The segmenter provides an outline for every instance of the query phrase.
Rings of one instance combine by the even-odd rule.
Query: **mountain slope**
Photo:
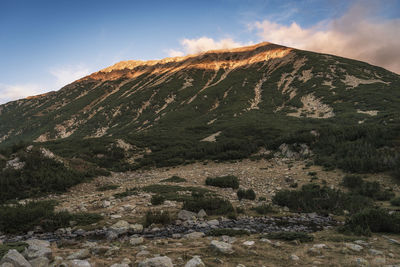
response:
[[[131,163],[145,154],[153,162],[170,161],[166,164],[181,163],[188,159],[200,159],[209,155],[218,155],[219,159],[239,158],[255,152],[260,146],[273,147],[282,136],[337,126],[380,125],[397,125],[400,111],[400,76],[384,69],[361,62],[334,56],[303,51],[268,43],[262,43],[257,45],[228,50],[209,51],[198,55],[154,61],[124,61],[83,78],[55,92],[12,102],[0,106],[0,145],[5,146],[21,140],[41,142],[65,156],[81,157],[93,161],[92,155],[102,156],[110,151],[110,146],[121,147],[115,140],[126,145],[125,150],[132,150]]]

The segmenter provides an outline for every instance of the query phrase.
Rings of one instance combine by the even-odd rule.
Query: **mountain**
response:
[[[310,138],[321,135],[324,130],[351,127],[355,129],[388,129],[390,140],[397,140],[392,133],[399,123],[400,108],[400,76],[384,69],[362,62],[330,55],[304,51],[269,43],[261,43],[256,45],[226,50],[217,50],[189,56],[147,61],[123,61],[82,78],[64,87],[58,91],[14,101],[0,106],[0,147],[6,147],[21,141],[41,144],[62,157],[79,158],[107,167],[147,165],[172,165],[209,158],[218,160],[237,159],[253,155],[261,149],[275,149],[282,143],[311,143]]]

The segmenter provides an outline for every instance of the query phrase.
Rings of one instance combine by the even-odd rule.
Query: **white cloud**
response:
[[[52,68],[50,72],[56,79],[55,87],[58,89],[68,84],[89,74],[90,74],[90,69],[84,65],[82,64],[78,64],[80,65],[71,66],[67,66]]]
[[[0,104],[19,99],[43,93],[47,90],[44,89],[40,85],[34,84],[18,84],[14,85],[0,84]]]
[[[374,13],[374,9],[362,2],[359,2],[354,5],[340,18],[322,22],[317,25],[310,27],[302,27],[294,22],[288,26],[267,20],[256,22],[250,25],[250,29],[256,29],[257,33],[261,40],[307,50],[333,54],[356,59],[368,62],[372,64],[381,66],[395,72],[400,73],[400,37],[399,33],[400,25],[400,19],[386,19],[378,18]]]
[[[171,49],[167,51],[169,56],[182,56],[186,54],[192,54],[218,49],[226,49],[238,47],[251,44],[252,43],[246,43],[248,44],[237,42],[230,38],[221,39],[217,41],[212,38],[207,37],[203,36],[203,37],[192,39],[184,39],[180,42],[181,46],[182,46],[180,50]]]

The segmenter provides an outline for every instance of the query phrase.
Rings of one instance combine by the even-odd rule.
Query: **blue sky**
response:
[[[231,47],[264,41],[268,41],[309,50],[337,54],[362,60],[385,67],[398,73],[400,72],[400,43],[398,38],[400,26],[400,0],[365,1],[313,0],[271,0],[157,1],[47,0],[0,0],[0,103],[31,95],[58,89],[76,79],[122,60],[137,59],[155,59],[198,52],[209,49]],[[355,49],[358,43],[362,48]]]

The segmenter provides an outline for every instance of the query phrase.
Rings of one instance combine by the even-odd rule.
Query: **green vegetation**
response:
[[[272,239],[284,240],[287,241],[298,240],[301,242],[312,242],[314,239],[315,238],[311,235],[307,233],[301,232],[275,232],[267,234],[267,238]]]
[[[227,175],[229,176],[214,177],[216,178],[208,177],[205,182],[206,184],[206,185],[218,187],[223,188],[230,188],[235,189],[239,188],[239,181],[237,177],[232,175]]]
[[[354,213],[372,205],[372,199],[363,196],[346,193],[325,186],[321,187],[315,184],[308,184],[301,187],[301,190],[284,190],[277,192],[273,199],[273,203],[282,206],[286,206],[294,212],[315,212],[323,214],[327,214],[331,213],[338,214],[342,214],[344,209]]]
[[[39,225],[46,231],[53,231],[60,228],[69,226],[70,221],[74,221],[79,225],[88,225],[96,222],[102,219],[101,215],[87,213],[71,214],[65,211],[59,212],[55,212],[54,209],[56,203],[51,201],[41,201],[39,202],[29,202],[26,204],[6,205],[0,206],[0,232],[9,233],[19,233],[26,232],[33,229],[34,227]]]
[[[12,242],[14,243],[10,243],[0,244],[0,260],[9,250],[14,249],[21,253],[25,250],[26,247],[28,247],[28,244],[23,242]]]
[[[392,191],[386,190],[382,190],[380,183],[375,181],[373,182],[364,181],[362,178],[356,175],[347,175],[343,178],[342,185],[350,189],[351,193],[356,194],[368,197],[377,200],[386,201],[391,199],[396,195]]]
[[[106,185],[105,185],[97,187],[97,191],[106,191],[118,189],[119,187],[118,185],[110,184]]]
[[[237,192],[238,199],[240,200],[245,199],[254,200],[256,199],[256,195],[253,189],[246,189],[248,190],[243,189],[239,189]]]
[[[249,235],[249,232],[245,230],[241,229],[237,229],[226,228],[222,229],[213,229],[208,232],[207,233],[208,236],[225,236],[223,235],[230,236],[238,236]]]
[[[227,200],[221,198],[215,197],[196,197],[194,198],[188,199],[184,201],[183,205],[183,209],[195,212],[199,212],[203,208],[207,214],[210,215],[224,215],[234,213],[234,209],[231,203]]]
[[[178,183],[184,182],[188,181],[184,178],[182,178],[178,176],[173,176],[171,177],[160,181],[163,182],[169,182]]]
[[[182,202],[188,199],[192,199],[194,195],[195,196],[203,196],[210,193],[210,191],[206,189],[198,187],[184,187],[176,185],[154,184],[153,185],[149,185],[142,188],[142,190],[146,192],[158,194],[160,196],[164,197],[165,200],[175,201]]]
[[[349,218],[348,217],[345,224],[341,230],[345,232],[349,232],[354,233],[360,235],[365,235],[369,236],[373,232],[378,232],[393,233],[397,234],[400,233],[400,215],[395,213],[390,215],[387,211],[377,208],[368,208],[354,214]]]
[[[173,220],[169,212],[165,211],[148,211],[145,216],[145,219],[144,226],[147,227],[153,224],[159,224],[163,225],[170,224],[172,221]]]
[[[275,212],[275,211],[271,205],[267,204],[262,204],[264,205],[260,205],[252,208],[252,210],[256,211],[258,214],[263,215]]]
[[[163,195],[160,195],[156,194],[158,195],[153,195],[151,198],[151,204],[154,205],[159,205],[163,204],[166,199],[165,198]]]
[[[392,204],[390,205],[396,206],[400,206],[400,197],[395,197],[397,198],[393,198],[390,203]]]
[[[114,194],[114,197],[119,199],[122,198],[134,195],[138,195],[139,189],[135,187],[135,188],[126,189],[124,192]]]

